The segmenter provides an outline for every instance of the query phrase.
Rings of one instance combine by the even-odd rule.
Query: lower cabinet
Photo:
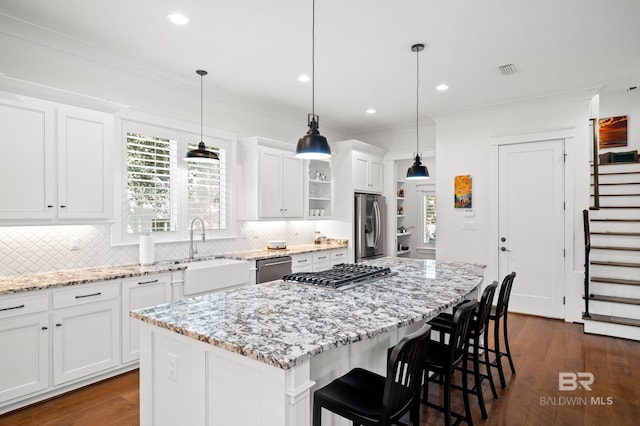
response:
[[[112,280],[38,291],[0,296],[0,414],[93,382],[97,379],[135,368],[139,347],[138,324],[129,318],[129,310],[165,303],[171,300],[171,272],[123,280]]]
[[[313,253],[313,264],[312,271],[314,272],[323,271],[331,268],[330,259],[330,251],[322,251]]]
[[[292,268],[291,266],[292,273],[309,272],[313,271],[313,259],[311,253],[305,253],[299,254],[291,255],[292,261]]]
[[[54,293],[53,327],[54,331],[53,344],[53,377],[54,385],[59,385],[119,365],[120,361],[120,309],[119,290],[116,285],[111,284],[101,287],[85,288],[81,286],[76,290],[67,292],[59,303],[64,305],[66,301],[77,306],[55,309],[58,293]],[[107,287],[110,291],[106,296],[103,292]],[[92,301],[103,298],[108,300]]]
[[[0,403],[45,389],[49,386],[49,317],[47,311],[39,313],[14,317],[0,317]],[[16,307],[25,304],[21,299],[12,299]],[[9,312],[1,309],[9,309],[13,307],[0,307],[0,312]],[[25,308],[17,308],[21,310]]]
[[[339,249],[323,250],[310,253],[295,254],[291,256],[292,258],[292,273],[305,272],[316,272],[326,270],[345,261],[347,252],[347,248],[341,248]]]
[[[171,274],[163,274],[159,275],[140,277],[122,282],[122,362],[125,363],[138,360],[139,356],[139,328],[138,321],[133,319],[129,315],[129,311],[170,302],[172,296],[171,279]]]
[[[341,249],[336,249],[331,251],[330,256],[331,267],[332,267],[339,264],[345,263],[347,256],[347,251],[346,247]]]

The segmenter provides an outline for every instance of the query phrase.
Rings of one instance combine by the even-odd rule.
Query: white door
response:
[[[513,285],[509,307],[512,311],[548,317],[564,318],[563,298],[564,292],[564,140],[550,140],[546,141],[499,146],[499,270],[501,278],[514,270],[517,274]]]

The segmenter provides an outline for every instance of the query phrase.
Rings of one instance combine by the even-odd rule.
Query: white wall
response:
[[[628,145],[625,147],[611,148],[606,150],[616,152],[634,150],[640,150],[640,88],[630,92],[620,92],[616,94],[604,95],[600,95],[599,116],[603,118],[627,115],[628,123]]]
[[[438,247],[436,255],[438,260],[454,260],[486,264],[485,283],[502,279],[498,276],[497,259],[497,235],[492,235],[497,218],[490,216],[492,202],[496,204],[497,188],[490,187],[491,165],[497,163],[497,159],[492,159],[492,148],[497,138],[513,135],[537,134],[561,130],[575,135],[574,147],[569,145],[566,170],[571,175],[566,181],[572,185],[565,192],[570,226],[565,228],[565,239],[571,247],[567,247],[566,295],[568,303],[566,316],[570,320],[579,319],[580,287],[582,283],[582,262],[577,260],[582,252],[582,236],[581,211],[588,206],[588,190],[589,180],[588,157],[589,142],[588,133],[589,103],[592,93],[576,93],[571,98],[563,99],[551,98],[521,105],[515,104],[475,113],[471,112],[457,117],[442,117],[437,120],[437,180],[436,189],[438,201],[437,207]],[[453,185],[454,175],[468,174],[472,175],[474,219],[477,223],[477,230],[463,230],[464,211],[453,207]]]

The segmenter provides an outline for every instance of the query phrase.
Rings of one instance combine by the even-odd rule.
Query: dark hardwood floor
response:
[[[507,389],[502,390],[496,373],[499,399],[494,401],[485,380],[484,391],[489,418],[486,422],[482,420],[475,396],[470,396],[474,423],[481,425],[525,425],[538,426],[565,425],[569,426],[582,425],[638,425],[640,417],[640,342],[593,335],[584,335],[580,324],[568,324],[561,321],[509,313],[509,334],[517,375],[512,376],[506,364]],[[112,425],[137,425],[139,416],[138,373],[134,371],[38,404],[0,416],[0,425],[89,425],[93,426]],[[590,390],[558,391],[559,372],[589,372],[595,376]],[[443,425],[443,415],[436,410],[422,406],[422,425]],[[432,401],[441,401],[441,388],[432,383],[428,397]],[[455,391],[453,399],[454,411],[463,412],[462,397]]]

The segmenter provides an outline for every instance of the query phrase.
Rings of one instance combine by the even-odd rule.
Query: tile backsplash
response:
[[[111,238],[110,225],[92,225],[44,226],[14,227],[0,227],[0,276],[16,275],[109,265],[137,263],[139,259],[139,245],[111,246]],[[315,227],[314,221],[279,221],[277,222],[241,222],[239,228],[239,237],[226,239],[213,239],[198,243],[198,255],[207,255],[264,248],[268,240],[284,239],[288,245],[307,244],[313,242]],[[155,244],[155,260],[184,258],[188,256],[188,242]]]

